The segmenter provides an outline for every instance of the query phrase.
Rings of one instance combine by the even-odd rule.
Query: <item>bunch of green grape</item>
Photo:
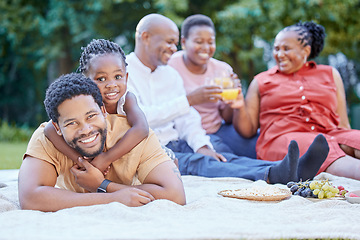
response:
[[[288,189],[289,188],[293,195],[298,195],[304,197],[312,197],[321,199],[326,198],[331,198],[337,196],[335,195],[340,195],[344,196],[344,195],[347,191],[341,186],[336,187],[331,184],[328,180],[312,180],[314,181],[296,182],[288,182],[287,185]]]

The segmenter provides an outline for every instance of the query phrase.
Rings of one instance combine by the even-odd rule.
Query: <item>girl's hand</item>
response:
[[[108,173],[110,166],[106,157],[106,153],[101,153],[91,161],[91,164],[98,169],[104,174],[104,176]]]

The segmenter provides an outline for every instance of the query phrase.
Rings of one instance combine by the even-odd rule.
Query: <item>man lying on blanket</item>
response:
[[[96,84],[81,74],[72,73],[62,76],[49,86],[44,103],[48,114],[58,132],[64,139],[68,145],[83,153],[85,159],[78,159],[83,166],[74,165],[73,161],[58,151],[44,135],[44,123],[35,131],[29,143],[19,174],[19,200],[22,209],[29,209],[45,211],[53,211],[78,206],[84,206],[114,202],[119,202],[129,206],[140,206],[148,203],[156,199],[167,199],[180,204],[185,204],[185,194],[180,174],[174,163],[162,149],[159,142],[154,133],[150,130],[149,136],[141,142],[127,154],[113,163],[105,177],[101,171],[91,165],[91,159],[110,148],[125,134],[129,127],[126,117],[111,115],[107,116],[102,101],[101,94]],[[141,185],[132,185],[138,179]]]

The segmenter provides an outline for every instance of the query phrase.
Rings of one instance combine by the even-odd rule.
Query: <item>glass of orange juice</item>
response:
[[[235,100],[237,97],[239,93],[240,89],[238,88],[239,84],[239,80],[238,79],[234,79],[230,77],[230,74],[227,75],[227,77],[224,73],[223,76],[219,77],[215,77],[213,80],[213,83],[221,87],[223,91],[222,92],[220,95],[222,96],[223,100]]]
[[[234,100],[236,99],[238,95],[240,90],[237,88],[226,88],[228,89],[223,89],[223,90],[221,94],[222,98],[225,100]]]

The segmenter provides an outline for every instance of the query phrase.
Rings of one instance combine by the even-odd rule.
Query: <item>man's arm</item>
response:
[[[112,193],[121,190],[125,188],[137,188],[144,191],[149,193],[156,199],[167,199],[179,204],[184,205],[186,202],[184,190],[183,185],[181,178],[180,173],[173,161],[169,160],[161,163],[152,169],[143,182],[143,184],[130,187],[112,182],[108,185],[106,189],[108,193]],[[86,169],[85,171],[79,170],[73,167],[71,170],[75,177],[78,184],[89,191],[94,192],[104,179],[104,176],[92,172],[98,172],[98,169],[94,168],[91,164],[84,160],[80,160]]]
[[[19,200],[22,209],[28,209],[44,211],[56,211],[61,209],[79,206],[86,206],[98,204],[104,204],[112,202],[119,202],[129,206],[141,206],[155,199],[148,193],[139,189],[122,185],[121,190],[109,194],[99,193],[77,193],[67,190],[56,188],[54,187],[56,183],[57,175],[56,171],[53,165],[45,161],[33,157],[27,156],[22,163],[19,173]],[[100,182],[99,184],[95,183],[96,186],[99,186],[103,179],[104,179],[102,173],[88,162],[84,161],[86,170],[81,172],[88,172],[87,176],[95,181]]]
[[[180,138],[186,141],[188,145],[192,148],[195,153],[203,146],[207,146],[211,149],[214,149],[210,141],[210,137],[206,133],[202,126],[201,121],[201,117],[199,113],[191,106],[188,114],[178,117],[175,121],[175,127],[178,133]]]
[[[167,199],[181,205],[185,205],[186,201],[184,189],[183,184],[179,170],[173,161],[167,161],[158,165],[149,173],[145,179],[143,184],[138,186],[138,188],[146,191],[150,193],[157,199]]]
[[[144,184],[132,186],[150,193],[156,199],[166,199],[174,202],[181,205],[185,205],[186,201],[184,189],[179,170],[176,166],[173,161],[167,161],[162,163],[157,166],[148,174],[143,183]],[[108,185],[107,190],[108,192],[112,192],[117,191],[122,188],[122,186],[113,182]]]

